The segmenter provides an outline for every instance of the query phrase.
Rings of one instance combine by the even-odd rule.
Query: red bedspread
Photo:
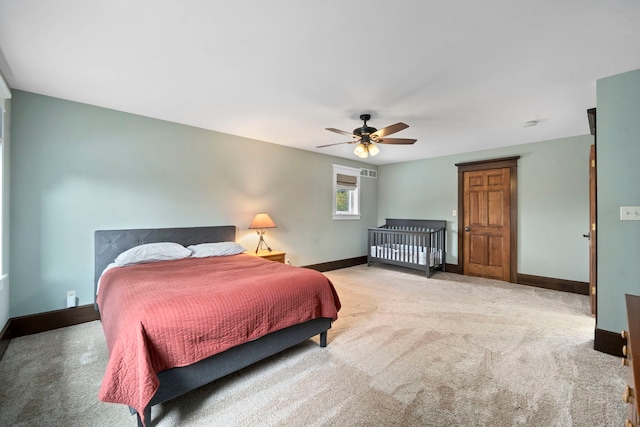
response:
[[[97,299],[110,356],[98,398],[106,402],[121,403],[133,407],[141,415],[160,384],[156,373],[171,368],[189,365],[212,355],[278,330],[319,317],[336,319],[340,301],[331,282],[319,272],[290,266],[249,255],[242,255],[166,261],[111,269],[102,276]]]

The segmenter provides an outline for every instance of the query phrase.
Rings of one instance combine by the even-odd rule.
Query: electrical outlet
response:
[[[77,302],[76,299],[76,291],[74,290],[69,290],[71,291],[67,291],[67,308],[75,307]]]
[[[452,210],[452,216],[456,217],[457,215],[457,210],[453,209],[455,210]]]

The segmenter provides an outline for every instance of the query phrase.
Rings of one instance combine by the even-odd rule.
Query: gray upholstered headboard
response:
[[[99,277],[108,264],[112,263],[118,255],[126,250],[141,244],[160,242],[174,242],[186,246],[203,243],[210,243],[236,240],[236,226],[213,226],[208,227],[173,228],[155,229],[109,230],[98,230],[94,232],[95,259],[94,297]]]

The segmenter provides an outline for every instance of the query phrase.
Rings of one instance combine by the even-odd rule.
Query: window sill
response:
[[[360,214],[333,214],[333,219],[336,220],[359,220],[360,218]]]

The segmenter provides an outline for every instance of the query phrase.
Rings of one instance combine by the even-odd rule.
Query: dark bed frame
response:
[[[327,343],[327,332],[331,327],[332,320],[328,318],[319,318],[274,332],[255,340],[230,349],[188,366],[170,369],[159,373],[160,386],[150,403],[144,410],[144,416],[146,420],[146,427],[152,427],[151,412],[152,406],[172,399],[248,366],[307,340],[313,336],[320,335],[320,346],[325,347]],[[119,254],[126,250],[141,244],[160,242],[174,242],[186,246],[195,244],[228,241],[236,241],[236,226],[217,226],[210,227],[116,230],[97,230],[94,235],[95,249],[95,275],[94,286],[96,291],[99,277],[108,264],[112,263]],[[137,415],[137,425],[143,427],[140,415],[131,407],[130,412]],[[94,308],[99,309],[96,301]]]

